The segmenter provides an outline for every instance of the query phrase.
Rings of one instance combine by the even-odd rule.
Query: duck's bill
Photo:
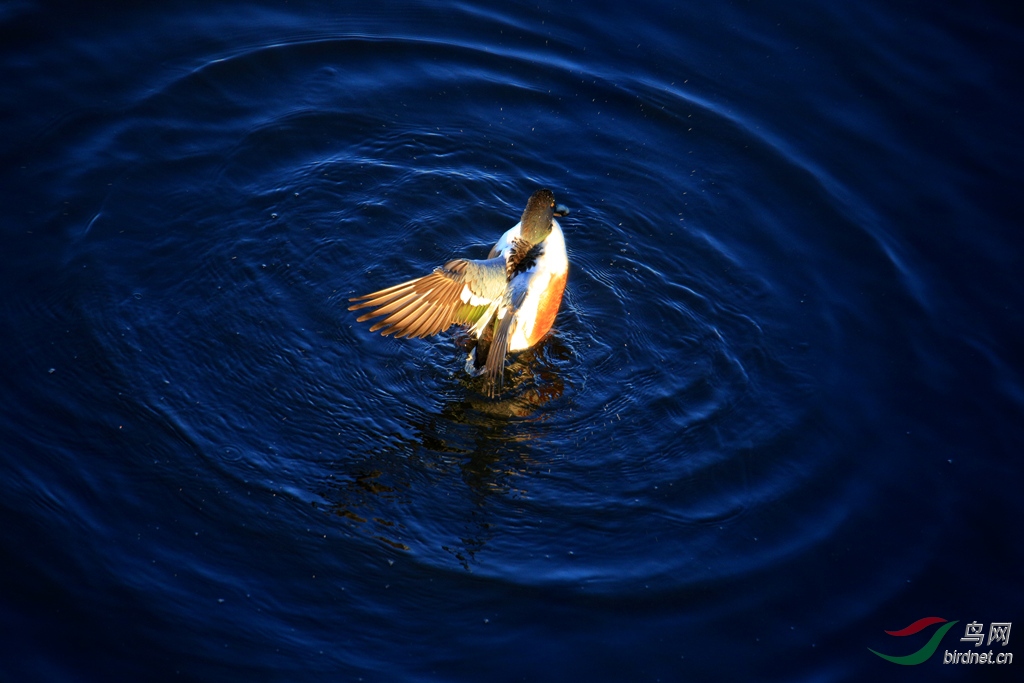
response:
[[[553,211],[553,216],[560,217],[568,215],[570,212],[569,208],[562,204],[556,204]]]

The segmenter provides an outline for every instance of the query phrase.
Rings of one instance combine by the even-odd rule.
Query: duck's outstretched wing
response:
[[[486,323],[502,301],[506,284],[505,258],[499,257],[486,260],[454,259],[429,274],[367,295],[350,299],[354,303],[348,310],[368,308],[374,309],[358,317],[359,322],[384,317],[371,326],[370,331],[381,331],[382,336],[393,334],[397,337],[424,337],[438,333],[457,323],[475,326]]]

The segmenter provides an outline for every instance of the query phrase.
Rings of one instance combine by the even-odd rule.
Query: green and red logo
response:
[[[958,621],[948,621],[942,618],[933,616],[920,619],[902,629],[884,632],[891,636],[902,637],[914,635],[936,624],[944,624],[934,631],[930,639],[921,648],[914,652],[906,655],[898,656],[884,654],[868,648],[870,652],[888,661],[902,665],[917,665],[927,660],[936,652],[942,639],[946,634]]]

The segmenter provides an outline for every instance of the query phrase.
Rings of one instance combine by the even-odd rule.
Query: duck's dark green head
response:
[[[532,194],[522,215],[520,233],[523,239],[534,245],[541,242],[552,232],[552,221],[555,215],[563,215],[568,211],[562,207],[556,205],[553,193],[548,189],[541,189]]]

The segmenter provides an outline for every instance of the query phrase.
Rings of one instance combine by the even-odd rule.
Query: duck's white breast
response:
[[[539,324],[544,325],[549,316],[543,315],[542,308],[553,304],[556,308],[560,300],[568,268],[568,263],[563,233],[557,221],[553,221],[552,233],[544,240],[544,249],[534,265],[516,277],[528,277],[527,294],[517,316],[517,323],[510,340],[509,351],[519,351],[531,347],[548,329],[535,333],[535,326]],[[552,302],[546,299],[553,294],[551,289],[559,301]],[[512,233],[518,226],[506,234]]]

